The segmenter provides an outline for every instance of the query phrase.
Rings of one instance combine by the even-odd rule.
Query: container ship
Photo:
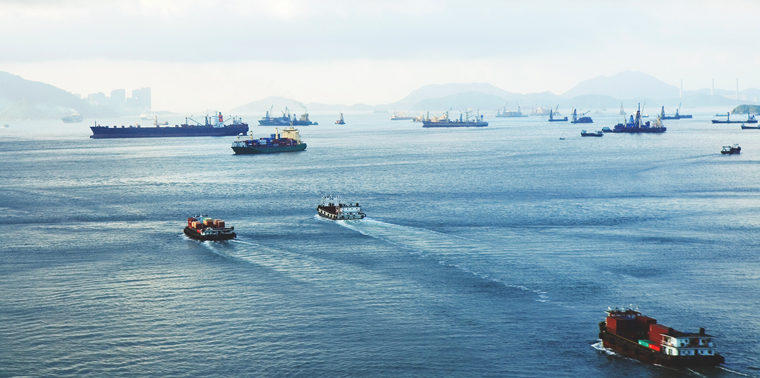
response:
[[[141,127],[140,125],[120,126],[107,126],[97,125],[90,127],[93,133],[89,138],[135,138],[158,137],[192,137],[215,136],[232,136],[248,132],[248,124],[242,122],[240,118],[233,117],[231,124],[224,125],[225,120],[220,112],[214,117],[206,116],[205,123],[202,124],[187,117],[184,124],[172,126],[162,126],[155,121],[153,127]],[[189,124],[188,121],[192,121],[196,124]]]
[[[322,217],[333,220],[348,220],[361,219],[365,218],[366,214],[362,212],[359,203],[349,204],[342,203],[336,196],[324,196],[321,203],[317,207],[317,214]]]
[[[223,220],[211,218],[205,215],[200,216],[190,217],[187,220],[187,225],[184,229],[184,233],[189,237],[194,239],[203,241],[207,240],[216,241],[228,240],[236,238],[236,234],[234,231],[234,227],[226,227],[225,223]]]
[[[267,111],[264,117],[263,117],[258,121],[260,126],[302,126],[317,125],[317,122],[312,122],[309,118],[309,114],[307,113],[302,114],[298,117],[296,117],[296,114],[290,114],[286,107],[286,110],[281,117],[273,117],[270,115],[270,111]]]
[[[706,334],[704,328],[700,328],[699,333],[685,333],[657,323],[656,319],[642,315],[641,313],[632,309],[616,309],[607,309],[605,321],[599,322],[599,336],[604,347],[624,356],[632,358],[647,363],[679,368],[700,367],[711,367],[724,363],[724,357],[717,353],[716,347],[710,335]]]
[[[430,118],[428,114],[422,122],[424,128],[441,127],[483,127],[488,126],[488,122],[484,121],[484,116],[482,115],[470,119],[468,112],[464,117],[461,113],[458,119],[450,120],[447,112],[441,117]]]
[[[291,152],[302,151],[306,149],[307,144],[301,141],[300,135],[298,130],[291,126],[287,128],[283,129],[281,134],[276,128],[274,134],[270,134],[270,138],[263,138],[255,139],[252,132],[247,136],[241,133],[232,144],[232,148],[235,154],[262,154],[284,152]]]
[[[653,122],[647,121],[643,122],[641,118],[640,106],[635,115],[635,119],[632,114],[627,122],[618,124],[611,129],[609,127],[605,127],[601,130],[606,133],[664,133],[667,129],[662,123],[659,118]]]

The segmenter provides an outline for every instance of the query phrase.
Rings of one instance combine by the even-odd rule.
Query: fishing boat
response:
[[[340,115],[339,119],[335,121],[335,124],[342,125],[346,124],[345,123],[343,113],[340,113]]]
[[[589,112],[585,112],[579,117],[578,118],[577,110],[574,108],[573,110],[571,123],[575,124],[580,123],[593,123],[593,121],[591,117],[587,116],[584,115],[588,113]]]
[[[677,368],[710,367],[716,366],[725,362],[724,357],[717,353],[717,349],[712,336],[705,333],[704,327],[695,333],[682,332],[658,323],[656,319],[642,315],[639,311],[629,308],[620,309],[616,308],[606,310],[606,318],[598,324],[599,334],[603,347],[623,356],[635,359],[645,363],[653,364]]]

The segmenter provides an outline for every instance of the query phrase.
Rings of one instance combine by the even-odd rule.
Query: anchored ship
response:
[[[302,151],[306,149],[307,145],[301,141],[300,134],[298,130],[292,126],[287,128],[283,129],[281,134],[276,128],[274,134],[270,134],[270,138],[262,138],[254,139],[252,130],[248,136],[244,134],[240,134],[232,144],[232,148],[235,154],[260,154],[284,152],[291,152]]]
[[[394,112],[390,119],[391,120],[411,120],[415,117],[405,114],[407,113],[404,113]]]
[[[605,320],[599,323],[599,336],[604,347],[624,356],[636,359],[642,362],[672,367],[711,367],[724,363],[724,357],[717,353],[716,347],[710,335],[706,334],[704,328],[700,328],[699,333],[685,333],[657,323],[656,319],[643,315],[639,312],[632,309],[616,309],[607,309]]]
[[[608,132],[613,133],[664,133],[667,129],[662,123],[659,118],[653,122],[648,121],[644,122],[641,120],[640,104],[635,116],[631,115],[629,120],[624,123],[620,123],[614,126],[614,128],[605,127],[601,130],[606,133]]]
[[[514,117],[527,117],[527,115],[524,115],[521,111],[519,104],[517,107],[517,111],[515,111],[507,110],[505,105],[502,110],[498,111],[497,112],[496,117],[505,117],[509,118]]]
[[[564,122],[568,120],[568,117],[566,116],[562,118],[555,118],[555,115],[557,115],[556,111],[553,111],[551,108],[549,112],[549,117],[548,121],[551,122]]]
[[[199,240],[207,240],[218,241],[234,239],[237,235],[234,231],[234,227],[226,227],[225,223],[223,220],[211,218],[206,215],[190,217],[187,220],[187,225],[184,229],[184,232],[188,237]]]
[[[96,124],[95,126],[90,127],[93,133],[89,138],[133,138],[156,137],[191,137],[214,136],[231,136],[248,132],[248,124],[242,122],[240,118],[232,117],[232,124],[224,125],[225,121],[221,113],[217,113],[215,117],[206,116],[205,123],[201,124],[191,118],[187,117],[185,123],[180,125],[162,127],[156,120],[153,127],[141,127],[140,125],[120,126],[104,126]],[[194,125],[189,124],[188,121],[194,121]],[[210,118],[213,118],[214,122],[211,122]]]
[[[741,147],[737,144],[732,145],[734,146],[727,145],[722,147],[721,153],[724,154],[740,154],[741,152]]]
[[[309,118],[309,113],[304,113],[297,117],[295,113],[291,114],[286,107],[286,110],[281,117],[271,117],[269,109],[264,116],[258,121],[260,126],[300,126],[317,125],[317,122],[312,122]]]
[[[664,110],[664,106],[662,106],[660,115],[660,119],[665,120],[672,120],[687,119],[691,119],[693,115],[689,114],[681,114],[679,113],[680,107],[676,109],[675,115],[671,116],[666,115]]]
[[[747,120],[731,120],[730,117],[730,112],[728,112],[724,115],[726,115],[726,120],[713,119],[712,122],[714,124],[719,124],[740,123],[758,123],[757,119],[752,114],[748,113],[747,114]],[[717,113],[716,116],[718,115]]]
[[[588,113],[588,112],[583,113],[580,117],[578,117],[577,110],[574,108],[573,110],[571,123],[575,124],[580,123],[593,123],[593,121],[591,117],[587,116],[584,115]]]
[[[340,201],[337,197],[330,195],[323,197],[321,202],[317,207],[317,213],[319,216],[333,220],[346,220],[361,219],[365,218],[366,214],[362,212],[359,203],[347,204]]]
[[[447,111],[443,116],[430,118],[429,113],[428,113],[423,121],[423,128],[440,127],[483,127],[488,126],[488,122],[484,121],[484,116],[482,115],[470,119],[469,112],[465,113],[465,115],[460,114],[459,119],[450,120]]]
[[[343,113],[340,113],[340,118],[334,122],[336,123],[334,124],[343,125],[345,124]]]

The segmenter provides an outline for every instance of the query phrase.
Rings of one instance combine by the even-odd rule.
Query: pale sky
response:
[[[742,88],[760,87],[760,51],[758,47],[760,1],[738,0],[708,1],[433,1],[289,0],[263,1],[105,0],[0,0],[0,70],[51,84],[78,94],[151,86],[154,109],[180,111],[215,108],[227,109],[272,95],[289,97],[303,102],[380,104],[394,102],[424,84],[459,82],[487,82],[509,91],[522,93],[548,91],[560,94],[584,79],[630,70],[643,71],[677,87],[682,79],[685,89],[709,88],[713,77],[718,88],[734,89],[737,77]]]

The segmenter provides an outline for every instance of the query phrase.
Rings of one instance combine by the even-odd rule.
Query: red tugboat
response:
[[[624,356],[632,358],[647,363],[679,368],[698,367],[712,367],[724,363],[724,357],[717,353],[716,348],[711,336],[706,334],[704,328],[700,328],[699,333],[684,333],[657,323],[656,319],[642,315],[641,313],[632,309],[616,309],[607,309],[607,316],[605,320],[599,323],[599,337],[602,341],[604,347]]]
[[[235,227],[226,227],[224,221],[219,219],[214,219],[204,215],[204,216],[189,217],[187,220],[187,225],[184,229],[184,233],[191,238],[204,241],[206,240],[219,241],[228,240],[236,238],[236,233],[233,231]]]

